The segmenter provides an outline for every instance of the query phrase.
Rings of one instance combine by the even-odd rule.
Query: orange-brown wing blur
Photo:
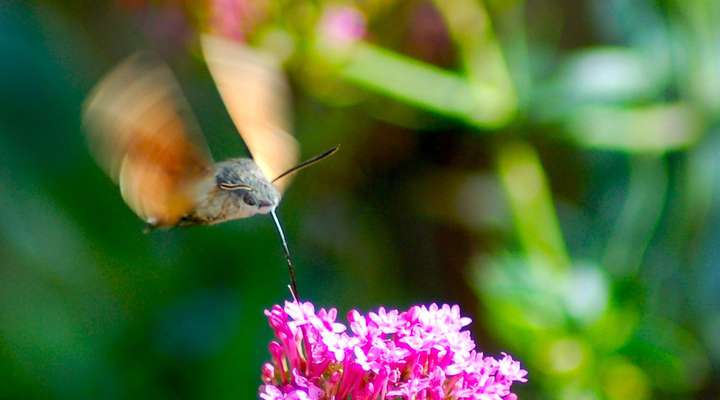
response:
[[[290,132],[288,97],[289,93],[288,86],[276,61],[270,55],[261,53],[242,44],[216,36],[206,35],[202,37],[202,46],[206,62],[228,111],[258,166],[269,181],[296,165],[299,157],[299,145]],[[290,181],[287,176],[275,182],[276,187],[282,192]]]
[[[164,65],[143,54],[139,54],[130,58],[111,72],[94,88],[84,106],[84,121],[86,125],[90,147],[97,161],[120,186],[123,198],[133,211],[145,221],[158,226],[173,226],[194,207],[197,196],[198,184],[211,173],[211,157],[203,138],[193,119],[170,70]]]

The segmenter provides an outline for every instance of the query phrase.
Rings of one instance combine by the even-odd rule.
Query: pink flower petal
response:
[[[335,309],[317,309],[309,302],[300,304],[287,302],[284,307],[275,306],[264,312],[277,339],[269,344],[272,362],[263,365],[261,377],[264,383],[259,390],[261,400],[319,400],[329,398],[350,398],[357,400],[403,397],[419,400],[470,399],[518,400],[511,390],[513,382],[526,382],[527,371],[520,368],[520,363],[504,352],[499,360],[477,352],[469,331],[463,329],[470,323],[470,319],[462,316],[458,305],[414,306],[404,312],[382,308],[365,315],[353,309],[348,314],[349,332],[344,324],[336,322],[337,313]]]

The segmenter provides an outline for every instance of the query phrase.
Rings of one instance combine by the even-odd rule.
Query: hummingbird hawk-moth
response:
[[[132,56],[107,74],[91,92],[84,106],[84,119],[91,151],[99,164],[119,186],[123,198],[129,207],[152,228],[213,224],[260,214],[271,214],[280,234],[291,275],[291,290],[296,294],[293,270],[285,238],[275,212],[292,173],[333,153],[337,147],[298,165],[299,145],[290,132],[288,97],[290,90],[274,58],[239,43],[206,34],[200,41],[207,66],[230,116],[253,158],[236,158],[214,163],[208,147],[172,73],[166,65],[143,53]]]

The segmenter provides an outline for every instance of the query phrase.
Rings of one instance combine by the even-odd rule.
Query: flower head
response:
[[[267,5],[267,1],[251,0],[209,0],[211,22],[210,23],[212,28],[216,33],[231,39],[241,42],[245,41],[247,35],[252,32],[254,28],[264,15]]]
[[[326,9],[321,17],[320,26],[320,32],[324,40],[335,47],[344,47],[353,43],[364,37],[366,32],[365,16],[358,10],[352,7],[338,6],[333,6]]]
[[[276,338],[269,346],[272,361],[263,365],[259,397],[264,400],[329,400],[350,398],[354,400],[417,399],[437,400],[452,399],[513,400],[518,397],[510,391],[513,382],[526,382],[527,371],[521,369],[520,363],[504,352],[499,360],[477,352],[469,331],[463,330],[472,321],[461,316],[459,307],[446,305],[414,306],[403,312],[382,308],[364,315],[353,309],[348,314],[349,330],[341,323],[336,322],[337,310],[316,309],[312,303],[286,303],[284,307],[276,306],[265,312]]]

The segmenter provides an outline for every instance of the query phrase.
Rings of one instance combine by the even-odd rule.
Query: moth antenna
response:
[[[278,232],[281,239],[282,245],[287,262],[290,279],[290,285],[288,285],[292,296],[296,303],[299,303],[300,298],[298,293],[295,275],[295,270],[291,260],[289,249],[286,241],[285,236],[275,210],[271,210],[271,214],[274,222]]]
[[[278,180],[290,174],[298,171],[316,163],[330,156],[339,150],[340,146],[341,145],[337,145],[332,148],[316,156],[304,161],[297,165],[284,172],[275,178],[271,182],[273,183]]]

